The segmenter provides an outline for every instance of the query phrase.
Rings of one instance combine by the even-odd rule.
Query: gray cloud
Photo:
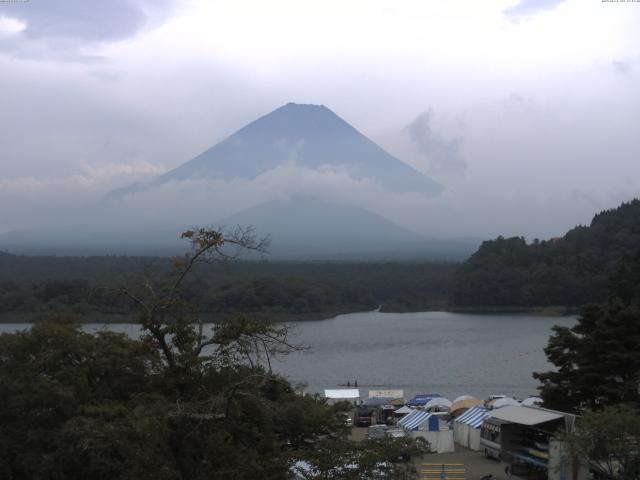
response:
[[[526,17],[531,16],[546,10],[550,10],[565,2],[567,0],[520,0],[520,2],[514,6],[507,8],[503,12],[506,16],[513,20],[517,20]]]
[[[81,49],[86,46],[130,38],[140,32],[158,25],[168,18],[175,8],[175,0],[111,0],[107,2],[91,2],[83,0],[63,0],[65,1],[11,2],[0,3],[0,15],[23,22],[26,28],[0,43],[0,48],[13,56],[35,58],[55,58],[68,61],[73,60],[86,62],[100,60],[100,56],[82,53]]]
[[[458,135],[447,135],[444,131],[443,121],[438,121],[432,110],[428,110],[420,115],[409,124],[405,129],[418,150],[427,161],[429,165],[429,170],[438,173],[448,173],[463,174],[467,167],[466,161],[462,155],[460,150],[462,142],[462,137]]]

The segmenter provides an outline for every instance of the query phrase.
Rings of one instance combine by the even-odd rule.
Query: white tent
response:
[[[540,405],[544,404],[542,398],[533,396],[529,397],[521,402],[522,407],[523,406],[532,406]]]
[[[485,419],[490,416],[490,412],[483,407],[477,406],[465,412],[454,420],[454,441],[460,445],[467,448],[478,451],[480,450],[480,428]]]
[[[326,398],[334,400],[356,400],[360,398],[359,389],[330,389],[324,391]]]
[[[507,397],[503,398],[500,398],[493,400],[489,402],[488,406],[495,409],[500,408],[507,406],[521,406],[520,402],[519,402],[513,398]]]
[[[451,402],[454,404],[463,400],[474,399],[476,398],[470,395],[462,395],[457,397]]]
[[[395,411],[395,414],[399,414],[401,415],[408,414],[414,411],[415,410],[407,406],[404,406]]]
[[[451,401],[443,397],[437,397],[430,400],[424,405],[424,409],[428,411],[433,409],[444,410],[449,410],[452,405]]]

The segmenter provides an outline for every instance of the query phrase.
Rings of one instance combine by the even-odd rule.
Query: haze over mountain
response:
[[[257,232],[268,232],[271,240],[270,256],[274,258],[293,259],[308,258],[319,259],[323,258],[392,259],[402,259],[435,258],[443,260],[461,259],[471,254],[479,244],[479,239],[456,239],[444,242],[429,238],[399,226],[380,216],[356,206],[333,203],[310,197],[299,196],[269,202],[250,208],[231,216],[221,222],[228,227],[239,225],[252,225]]]
[[[389,154],[324,106],[289,103],[256,120],[193,159],[147,183],[139,183],[112,192],[101,205],[88,209],[75,221],[6,234],[0,240],[0,246],[44,249],[48,248],[84,250],[88,247],[120,252],[136,252],[149,248],[155,253],[178,248],[178,232],[191,224],[254,227],[258,235],[271,235],[273,258],[318,258],[358,256],[462,258],[473,251],[477,241],[449,244],[437,243],[366,208],[367,195],[416,196],[420,198],[431,198],[444,191],[441,185]],[[160,205],[170,197],[183,211],[192,210],[185,218],[166,214]],[[134,204],[141,199],[158,199],[155,215],[141,216],[135,211],[147,211],[152,202],[144,208]],[[328,188],[327,178],[341,181],[343,186]],[[220,196],[220,189],[235,189],[232,195]],[[200,197],[198,203],[193,202],[194,192]],[[176,192],[188,190],[190,197]]]

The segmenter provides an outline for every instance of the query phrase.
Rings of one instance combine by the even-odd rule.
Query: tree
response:
[[[572,432],[562,434],[561,438],[574,456],[585,460],[589,465],[591,469],[601,474],[604,478],[626,480],[638,479],[640,475],[640,414],[637,409],[626,406],[604,407],[601,411],[587,411],[576,427]]]
[[[548,306],[581,307],[596,302],[601,303],[607,301],[607,283],[618,262],[626,256],[634,254],[640,244],[640,199],[635,199],[614,209],[602,212],[594,216],[589,226],[578,226],[566,233],[563,237],[527,244],[522,237],[502,238],[484,242],[474,254],[460,266],[455,276],[453,295],[454,304],[459,307],[481,307],[490,308],[509,307],[526,308]]]
[[[308,480],[362,480],[375,478],[380,479],[408,479],[417,477],[417,471],[413,465],[407,461],[413,456],[421,456],[431,451],[428,442],[421,438],[415,440],[407,437],[365,441],[359,445],[344,439],[319,442],[311,455],[306,457],[306,462],[298,463],[294,468],[301,479]]]
[[[137,304],[143,335],[138,341],[119,334],[103,332],[94,335],[84,332],[67,318],[55,318],[20,333],[0,335],[0,478],[15,480],[48,479],[205,479],[214,478],[255,479],[289,479],[294,461],[323,458],[324,465],[363,452],[361,447],[346,440],[347,429],[339,406],[328,405],[322,397],[299,394],[288,381],[271,370],[271,358],[298,348],[290,342],[287,327],[241,315],[232,316],[207,329],[182,289],[185,279],[204,261],[228,261],[244,249],[263,250],[266,244],[244,229],[227,234],[214,230],[192,229],[182,235],[192,246],[186,256],[175,259],[175,269],[167,278],[146,281],[141,285],[120,288],[118,292]],[[366,469],[371,462],[362,461],[358,469]]]
[[[598,409],[603,406],[624,403],[640,407],[640,348],[640,313],[639,298],[633,293],[638,291],[636,272],[640,271],[640,255],[635,255],[634,260],[624,259],[612,277],[609,300],[606,304],[589,306],[584,309],[575,326],[571,328],[556,326],[545,350],[548,360],[557,367],[555,371],[533,374],[542,383],[540,390],[546,406],[559,409],[579,412],[584,408]]]

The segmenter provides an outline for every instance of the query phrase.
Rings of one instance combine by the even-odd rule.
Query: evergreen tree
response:
[[[640,406],[640,301],[639,288],[640,254],[623,259],[611,279],[610,298],[606,304],[592,305],[584,309],[575,326],[571,328],[555,327],[545,352],[550,362],[556,366],[557,370],[543,373],[533,373],[542,383],[540,390],[546,406],[563,410],[579,411],[585,407],[595,409],[608,405],[623,403]]]

